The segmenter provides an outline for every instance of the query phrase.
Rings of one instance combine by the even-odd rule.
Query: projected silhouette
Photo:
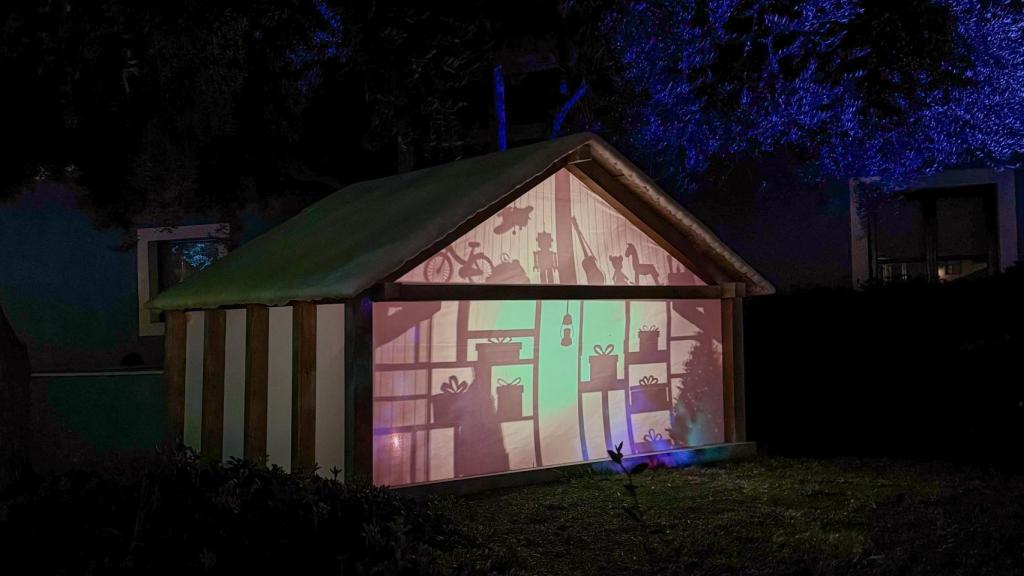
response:
[[[457,283],[575,284],[602,285],[609,283],[626,285],[625,277],[633,284],[647,283],[660,284],[665,280],[664,272],[657,267],[685,268],[658,243],[574,176],[566,172],[554,175],[513,201],[400,278],[400,282]],[[510,262],[522,262],[526,279],[500,268],[505,254]],[[680,278],[680,285],[704,284],[695,277]],[[614,264],[614,258],[630,259],[631,271],[622,272],[622,260]]]
[[[613,255],[608,257],[613,269],[612,283],[616,285],[629,285],[630,282],[623,271],[623,256],[619,255]]]
[[[518,229],[524,228],[528,225],[533,208],[532,206],[517,207],[513,206],[509,206],[499,211],[497,215],[502,221],[494,228],[494,233],[499,235],[504,234],[510,231],[514,235]]]
[[[624,256],[630,259],[632,267],[634,271],[634,284],[639,285],[641,277],[646,276],[650,276],[653,284],[659,285],[659,273],[654,265],[647,263],[640,263],[639,256],[636,246],[632,243],[628,243],[625,251]]]
[[[463,477],[605,458],[613,438],[624,443],[624,452],[633,454],[722,441],[721,359],[715,354],[722,335],[719,300],[627,300],[463,301],[374,304],[374,482],[395,485]],[[576,282],[589,285],[705,285],[701,279],[571,174],[557,195],[555,177],[549,178],[426,260],[402,276],[398,282],[481,283],[513,285]]]

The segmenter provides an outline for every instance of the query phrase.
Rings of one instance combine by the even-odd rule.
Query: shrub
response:
[[[92,471],[77,471],[51,476],[7,503],[0,504],[0,539],[15,558],[8,556],[6,564],[30,566],[35,573],[105,574],[110,573],[268,573],[279,571],[313,570],[347,574],[485,574],[504,570],[507,557],[486,547],[479,538],[458,528],[451,515],[434,501],[414,501],[387,489],[363,484],[347,484],[309,474],[288,474],[278,467],[236,459],[224,465],[201,462],[187,448],[158,453],[144,460]]]
[[[947,283],[875,286],[862,291],[822,290],[750,299],[746,316],[746,375],[749,437],[771,452],[793,455],[855,455],[972,460],[1020,465],[1020,458],[1007,458],[1007,449],[1024,441],[1024,380],[1020,376],[1020,353],[1024,346],[1024,266],[993,277]]]

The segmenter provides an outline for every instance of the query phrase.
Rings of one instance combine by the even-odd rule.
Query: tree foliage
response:
[[[153,2],[55,0],[42,3],[21,2],[4,6],[0,61],[9,87],[1,115],[8,139],[19,143],[0,171],[0,195],[11,195],[39,179],[62,180],[77,186],[99,224],[128,228],[140,222],[175,224],[191,214],[218,214],[228,219],[249,203],[294,198],[302,205],[347,183],[492,150],[490,75],[493,64],[511,55],[577,62],[567,31],[587,31],[571,2],[562,7],[539,1],[513,7],[491,2],[426,7],[415,3],[344,2],[321,0],[235,2]],[[559,101],[533,98],[554,111]],[[577,85],[581,79],[567,72],[567,83]]]
[[[40,178],[71,182],[102,225],[173,224],[194,213],[234,216],[242,205],[292,198],[302,205],[344,184],[490,151],[495,147],[491,76],[497,64],[507,72],[509,124],[547,123],[539,138],[586,128],[598,131],[675,189],[716,190],[742,166],[757,180],[791,181],[795,173],[810,182],[855,176],[879,176],[892,187],[953,164],[976,160],[1005,165],[1024,147],[1024,39],[1022,10],[1007,0],[796,0],[639,0],[628,3],[599,0],[484,2],[424,6],[418,3],[326,0],[167,2],[52,0],[40,3],[21,0],[4,4],[0,59],[6,86],[0,117],[10,148],[0,171],[0,197],[24,189]]]
[[[7,7],[0,55],[8,85],[3,121],[17,145],[1,176],[6,192],[16,190],[34,179],[63,179],[80,186],[103,223],[126,226],[138,218],[170,222],[190,211],[232,211],[255,194],[264,193],[280,183],[281,176],[268,168],[299,163],[293,156],[298,115],[305,101],[294,82],[299,73],[286,60],[296,38],[317,15],[305,2],[256,2],[235,6],[224,3],[188,2],[137,3],[117,0],[95,3],[66,0]]]
[[[1016,4],[1002,1],[946,0],[909,0],[901,3],[878,0],[644,0],[625,5],[607,18],[607,27],[637,105],[627,113],[635,130],[621,136],[635,154],[654,165],[669,167],[673,177],[686,186],[698,187],[718,163],[749,159],[780,164],[811,179],[875,176],[892,188],[954,164],[979,160],[994,164],[1010,163],[1024,147],[1024,94],[1017,88],[1024,79],[1024,14]]]

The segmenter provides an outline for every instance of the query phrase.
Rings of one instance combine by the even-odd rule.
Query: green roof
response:
[[[619,169],[628,162],[595,135],[583,133],[388,177],[352,184],[315,203],[287,221],[233,251],[212,266],[154,298],[147,306],[157,310],[214,308],[220,306],[250,304],[282,305],[292,301],[313,301],[354,297],[395,271],[475,215],[530,180],[549,171],[571,153],[586,144],[605,155],[614,155]],[[740,263],[738,275],[753,281],[756,294],[759,281],[771,291],[770,285],[647,179],[647,192],[658,195],[657,202],[683,214],[682,229],[695,224],[707,233],[719,252],[728,254],[726,260]]]

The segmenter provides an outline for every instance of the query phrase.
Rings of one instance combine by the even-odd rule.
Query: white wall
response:
[[[344,356],[344,304],[317,305],[316,372],[316,419],[315,448],[316,460],[321,474],[329,477],[331,468],[344,469],[344,428],[345,402],[344,377],[345,373]]]
[[[344,306],[340,304],[317,305],[316,394],[317,401],[315,446],[316,460],[321,474],[329,477],[331,468],[343,469],[344,460]],[[292,306],[269,308],[267,431],[268,462],[290,470],[293,351],[293,325]],[[226,311],[223,456],[225,461],[232,457],[242,457],[244,445],[244,415],[246,339],[246,309],[231,309]],[[205,312],[187,312],[185,418],[184,442],[198,451],[201,447],[202,397],[205,330]]]
[[[292,368],[293,349],[292,338],[293,326],[292,307],[270,307],[269,316],[268,375],[267,410],[267,441],[268,463],[278,465],[290,471],[291,441],[290,436],[291,432]]]

